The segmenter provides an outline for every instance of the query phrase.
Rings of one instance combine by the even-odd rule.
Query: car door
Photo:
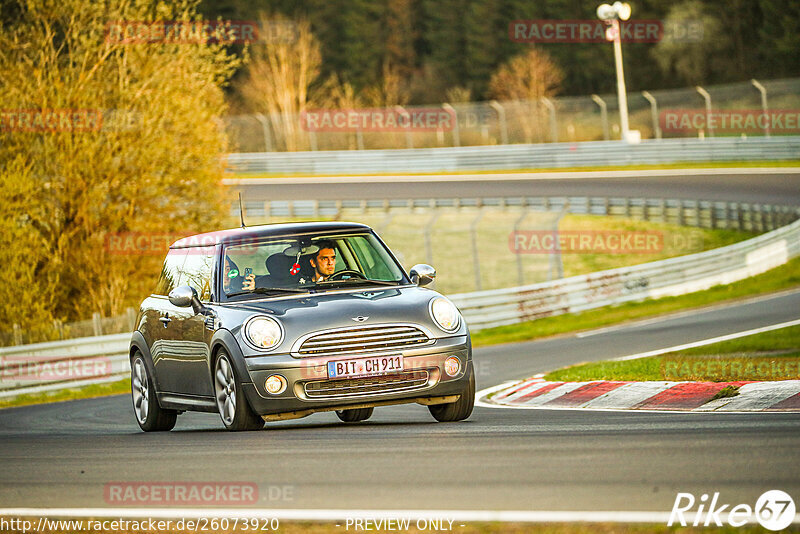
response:
[[[202,313],[197,313],[190,307],[176,307],[168,303],[173,320],[169,325],[174,341],[174,351],[171,355],[172,360],[169,366],[174,392],[195,396],[214,396],[211,380],[209,343],[211,330],[206,327],[207,316]],[[212,273],[215,266],[215,247],[194,247],[187,249],[186,259],[180,271],[179,286],[189,286],[195,289],[201,302],[207,305],[210,301]]]
[[[155,293],[143,303],[143,311],[145,327],[150,339],[150,349],[153,362],[159,391],[166,392],[178,392],[176,374],[179,370],[175,365],[179,338],[177,334],[177,330],[173,324],[185,310],[175,307],[169,302],[168,295],[178,284],[182,267],[187,255],[187,249],[170,249],[165,260]]]

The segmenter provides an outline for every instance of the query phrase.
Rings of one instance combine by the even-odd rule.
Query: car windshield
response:
[[[226,247],[223,268],[223,290],[227,298],[242,295],[288,294],[307,291],[320,291],[343,287],[396,285],[405,282],[405,274],[381,242],[372,233],[361,233],[318,237],[288,237]]]

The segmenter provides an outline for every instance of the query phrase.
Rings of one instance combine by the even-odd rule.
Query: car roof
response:
[[[306,222],[302,223],[281,223],[255,226],[216,231],[188,236],[175,241],[169,249],[185,248],[203,246],[213,246],[220,243],[225,244],[237,244],[267,237],[288,236],[302,234],[329,233],[339,231],[359,231],[370,230],[369,226],[360,223],[344,222]]]

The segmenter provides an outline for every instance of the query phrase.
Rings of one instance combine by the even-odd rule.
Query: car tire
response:
[[[475,394],[475,384],[474,373],[470,372],[468,385],[457,402],[452,403],[433,405],[428,406],[431,415],[439,422],[451,422],[464,420],[470,416],[473,410]]]
[[[342,422],[357,422],[369,419],[373,415],[374,408],[370,407],[368,408],[337,410],[336,414]]]
[[[160,407],[156,394],[154,383],[141,352],[136,351],[131,364],[131,394],[135,418],[141,429],[146,432],[159,431],[168,431],[175,427],[177,417],[177,412],[173,410],[167,410]]]
[[[265,421],[251,409],[241,386],[242,382],[233,365],[230,356],[224,352],[220,352],[216,360],[213,379],[216,404],[222,421],[226,428],[231,431],[238,431],[259,430],[263,428]]]

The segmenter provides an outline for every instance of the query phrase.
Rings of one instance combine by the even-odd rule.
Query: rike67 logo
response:
[[[725,522],[732,527],[740,527],[746,524],[756,522],[766,529],[776,531],[785,529],[794,521],[796,512],[795,504],[791,496],[780,490],[769,490],[762,494],[756,501],[753,507],[748,504],[733,505],[720,503],[719,493],[715,492],[710,500],[708,494],[703,494],[698,501],[692,493],[678,493],[671,512],[667,525],[671,526],[676,522],[685,527],[689,524],[693,526],[708,526],[713,525],[722,527]],[[696,504],[698,509],[693,511]]]

